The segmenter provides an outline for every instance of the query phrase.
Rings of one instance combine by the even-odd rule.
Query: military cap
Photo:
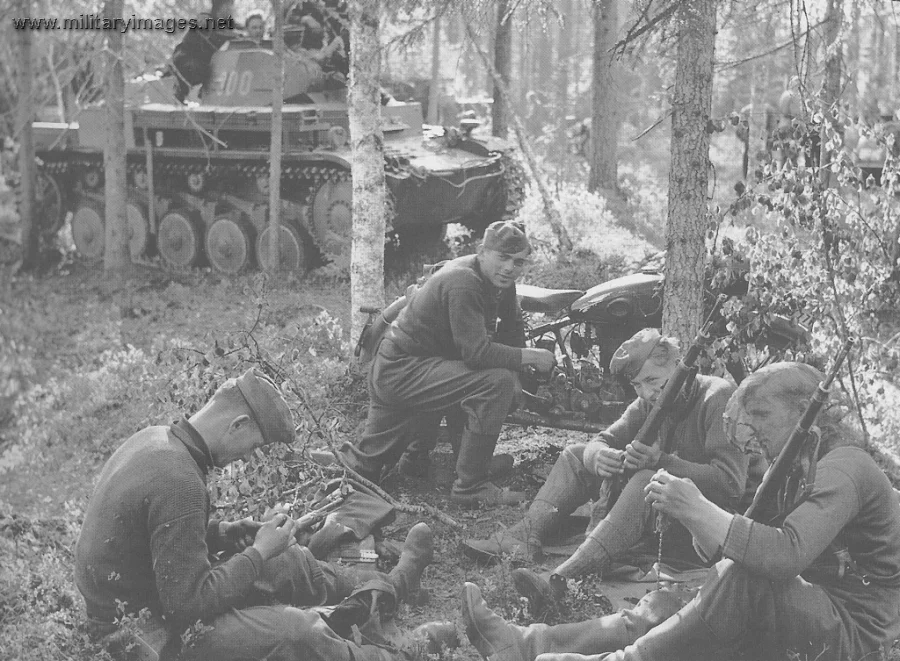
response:
[[[292,414],[285,401],[273,383],[264,375],[252,367],[236,379],[237,386],[244,398],[250,410],[253,419],[261,431],[266,444],[278,442],[289,443],[294,440],[294,426]]]
[[[487,228],[484,235],[483,248],[511,254],[515,254],[526,250],[531,251],[531,246],[521,226],[507,221],[496,221]]]
[[[620,375],[630,380],[634,379],[640,371],[648,358],[659,343],[662,337],[658,329],[646,328],[639,331],[629,339],[624,342],[615,352],[610,363],[610,373]]]

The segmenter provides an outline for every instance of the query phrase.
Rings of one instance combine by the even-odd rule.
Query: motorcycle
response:
[[[639,330],[649,327],[661,328],[663,274],[654,268],[645,268],[638,272],[599,284],[586,291],[571,289],[551,289],[528,285],[516,285],[517,294],[526,319],[526,341],[528,345],[549,350],[558,356],[558,365],[548,374],[528,373],[522,377],[525,405],[507,417],[507,423],[589,432],[601,431],[618,418],[636,395],[629,384],[609,373],[608,365],[616,349]],[[783,315],[772,315],[769,321],[751,336],[741,339],[760,348],[761,359],[753,365],[754,369],[781,358],[787,351],[802,348],[809,341],[809,329]],[[382,311],[377,308],[360,308],[370,315],[357,344],[355,355],[365,363],[371,359],[384,332],[406,303],[402,296]],[[725,366],[738,384],[751,369],[744,360],[730,359]],[[746,281],[738,278],[738,285],[723,290],[726,295],[739,295],[746,292]],[[538,324],[531,323],[537,313],[554,319]],[[719,319],[716,335],[724,334],[725,319]]]

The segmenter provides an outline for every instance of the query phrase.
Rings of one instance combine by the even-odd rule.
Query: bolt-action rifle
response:
[[[746,517],[758,521],[769,510],[790,477],[797,459],[812,434],[811,430],[817,416],[828,398],[831,385],[854,342],[850,337],[845,342],[835,359],[831,369],[819,385],[806,410],[795,427],[789,439],[774,462],[766,472],[749,508],[745,512]],[[814,473],[813,478],[807,478],[800,492],[794,500],[794,506],[799,503],[808,496],[813,487]]]
[[[672,411],[675,401],[692,372],[704,347],[709,340],[714,316],[726,298],[724,294],[718,297],[706,320],[691,345],[679,361],[672,375],[667,382],[633,440],[646,445],[660,444],[662,452],[671,452],[672,434],[660,442],[658,437],[661,427]],[[631,475],[623,473],[613,480],[605,480],[612,483],[610,487],[611,504],[618,497]]]

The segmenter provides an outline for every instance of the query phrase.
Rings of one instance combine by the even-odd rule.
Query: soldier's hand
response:
[[[295,536],[296,521],[285,514],[277,514],[270,520],[261,525],[257,532],[253,545],[260,553],[264,560],[270,559],[284,552],[288,547],[297,543]]]
[[[609,478],[624,472],[624,467],[623,463],[624,451],[609,447],[606,443],[599,441],[590,441],[586,447],[583,456],[585,468],[591,473],[602,478]]]
[[[699,503],[705,499],[698,487],[688,478],[681,478],[673,476],[664,469],[659,469],[644,489],[646,502],[656,510],[676,519],[681,520],[697,508]]]
[[[522,361],[523,367],[532,366],[540,372],[546,373],[551,371],[556,364],[556,358],[555,354],[545,349],[533,348],[524,348],[522,351]]]
[[[626,446],[625,457],[624,463],[626,468],[631,471],[635,471],[645,469],[653,469],[657,468],[662,452],[658,445],[646,445],[637,441],[634,441]]]
[[[220,534],[223,540],[223,544],[224,550],[234,553],[239,552],[253,545],[257,532],[262,524],[248,517],[235,522],[220,522]]]

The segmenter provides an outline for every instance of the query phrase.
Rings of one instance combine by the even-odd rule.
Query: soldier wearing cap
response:
[[[491,460],[504,419],[517,406],[521,391],[518,373],[528,366],[548,372],[556,361],[552,353],[542,349],[524,348],[524,327],[516,295],[516,285],[532,249],[522,228],[502,220],[489,226],[477,254],[451,260],[433,274],[413,295],[386,332],[373,361],[369,376],[370,405],[364,434],[356,444],[346,444],[342,451],[349,466],[376,482],[384,469],[395,465],[426,424],[452,407],[460,407],[465,418],[456,466],[457,478],[452,486],[451,500],[463,505],[520,503],[526,495],[499,488],[491,481]]]
[[[89,503],[75,551],[75,582],[85,602],[90,629],[95,636],[117,638],[116,617],[149,609],[150,617],[136,634],[139,647],[159,653],[162,659],[177,654],[182,632],[199,620],[213,628],[192,643],[191,658],[226,660],[323,658],[364,661],[395,658],[380,647],[359,646],[347,639],[353,624],[364,625],[374,608],[393,609],[416,584],[433,554],[431,532],[425,523],[412,527],[397,566],[390,574],[344,568],[317,561],[308,549],[298,545],[296,521],[280,513],[263,524],[248,518],[233,523],[211,519],[206,477],[210,469],[223,467],[265,444],[293,442],[295,429],[289,408],[272,382],[250,369],[238,378],[227,380],[198,412],[169,426],[149,426],[126,440],[106,462]],[[328,618],[302,607],[339,604]]]
[[[520,568],[512,574],[516,585],[539,612],[548,598],[560,598],[565,591],[565,579],[575,578],[589,572],[601,573],[611,562],[638,543],[652,517],[650,508],[644,500],[643,489],[659,467],[694,481],[709,499],[726,506],[735,506],[745,491],[748,463],[743,454],[726,441],[721,417],[733,387],[722,378],[700,375],[686,382],[673,408],[674,414],[662,425],[660,439],[672,435],[672,454],[662,453],[658,445],[645,445],[634,439],[675,368],[681,353],[676,339],[661,335],[657,329],[642,329],[618,348],[610,363],[610,371],[629,381],[638,395],[619,419],[587,444],[570,444],[561,454],[522,522],[486,540],[466,540],[464,551],[481,559],[494,559],[513,552],[539,557],[543,541],[556,531],[565,517],[590,500],[598,500],[601,483],[627,471],[632,475],[617,501],[609,509],[594,507],[586,539],[576,552],[552,573],[550,583],[529,570]],[[684,530],[667,534],[667,540],[690,539]]]

